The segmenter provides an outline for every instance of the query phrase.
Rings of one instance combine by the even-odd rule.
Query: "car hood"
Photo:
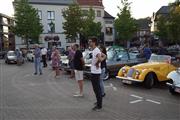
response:
[[[161,66],[166,66],[169,64],[167,63],[153,62],[147,62],[149,63],[144,63],[133,66],[132,68],[137,69],[144,69],[157,68]]]
[[[179,87],[180,87],[180,72],[174,71],[173,71],[169,73],[167,77],[167,78],[172,79],[175,85]]]

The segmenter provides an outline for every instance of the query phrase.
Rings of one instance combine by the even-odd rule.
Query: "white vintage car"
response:
[[[173,94],[178,93],[180,93],[180,67],[175,71],[173,71],[168,74],[167,78],[171,79],[173,81],[166,83],[169,87],[169,92]]]

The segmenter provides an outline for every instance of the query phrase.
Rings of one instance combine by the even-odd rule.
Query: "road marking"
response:
[[[129,102],[132,104],[137,103],[142,101],[144,100],[137,100]]]
[[[107,86],[103,86],[106,88],[111,88],[115,91],[117,91],[117,87],[116,87],[111,83]]]
[[[137,98],[142,99],[144,98],[133,94],[131,95],[130,96]]]
[[[132,97],[137,98],[137,100],[131,101],[128,103],[132,104],[144,101],[149,102],[160,105],[162,103],[160,102],[149,99],[144,99],[143,97],[132,94],[133,95],[129,95]]]
[[[147,99],[146,100],[147,102],[151,102],[157,104],[161,104],[161,103],[153,100]]]

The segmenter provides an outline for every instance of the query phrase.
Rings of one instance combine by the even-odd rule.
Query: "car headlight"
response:
[[[140,75],[140,71],[138,71],[136,70],[135,74],[138,75]]]
[[[122,70],[123,73],[126,73],[126,69],[124,67]]]

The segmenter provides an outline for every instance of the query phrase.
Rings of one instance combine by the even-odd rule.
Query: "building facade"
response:
[[[62,15],[62,11],[67,8],[68,8],[69,5],[74,3],[74,2],[79,4],[83,11],[84,12],[86,12],[91,7],[92,7],[96,14],[95,21],[97,22],[101,22],[102,28],[101,32],[102,32],[103,37],[102,38],[105,44],[106,43],[111,43],[111,45],[114,41],[114,36],[113,34],[114,28],[113,26],[114,18],[106,12],[105,13],[104,7],[101,0],[29,0],[29,4],[33,6],[34,8],[38,10],[39,17],[43,26],[44,31],[43,32],[40,36],[39,40],[42,45],[48,48],[50,48],[55,45],[61,48],[66,48],[75,43],[73,43],[65,38],[67,37],[62,33],[64,32],[63,27],[63,22],[65,22],[65,21]],[[24,47],[23,42],[21,45],[21,42],[20,38],[17,38],[16,42],[18,47]],[[76,40],[76,43],[80,43],[80,39]]]
[[[14,50],[15,48],[15,39],[14,35],[11,30],[11,26],[15,25],[14,24],[14,22],[13,18],[1,13],[0,14],[0,51]]]

